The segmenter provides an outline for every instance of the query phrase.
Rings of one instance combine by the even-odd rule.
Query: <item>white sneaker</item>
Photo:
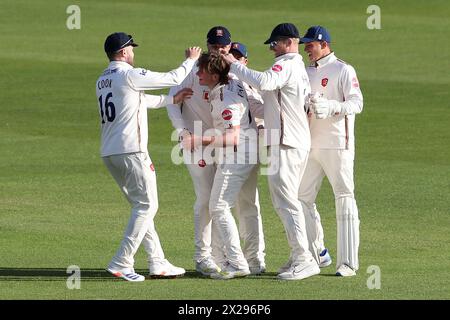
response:
[[[250,270],[248,268],[244,269],[240,269],[236,268],[230,264],[220,271],[221,272],[211,274],[210,277],[213,279],[218,279],[225,280],[240,277],[244,277],[250,274]]]
[[[348,277],[355,276],[356,274],[355,270],[352,269],[352,268],[345,264],[343,264],[337,269],[336,276]]]
[[[202,275],[209,276],[214,273],[217,273],[221,271],[220,267],[217,265],[211,257],[207,257],[199,262],[196,262],[196,271],[202,274]]]
[[[283,273],[278,274],[277,278],[283,280],[299,280],[307,278],[320,273],[320,269],[317,263],[314,260],[310,262],[304,262],[294,265],[292,265],[290,269],[287,271]]]
[[[277,273],[280,274],[286,272],[291,269],[292,263],[291,257],[285,264],[278,269]]]
[[[249,269],[252,275],[258,275],[263,273],[266,272],[266,268],[265,263],[260,261],[257,259],[251,259],[249,260],[248,261]]]
[[[325,248],[319,255],[319,266],[320,268],[324,268],[332,264],[332,259],[327,249]]]
[[[158,262],[150,263],[149,268],[149,273],[152,278],[173,278],[177,277],[182,276],[185,274],[185,269],[172,265],[168,260],[164,259],[164,260]]]
[[[132,268],[127,268],[117,269],[109,267],[106,270],[114,276],[117,277],[121,278],[127,281],[134,282],[141,282],[145,280],[145,277],[139,274],[135,273],[134,269]]]

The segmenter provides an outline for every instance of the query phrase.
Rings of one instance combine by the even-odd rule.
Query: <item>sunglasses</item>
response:
[[[271,49],[273,49],[276,45],[277,47],[278,42],[279,41],[273,41],[269,43],[270,50]]]

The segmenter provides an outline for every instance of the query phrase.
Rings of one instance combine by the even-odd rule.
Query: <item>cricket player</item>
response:
[[[257,141],[256,126],[252,120],[250,114],[245,90],[241,82],[237,80],[232,80],[228,78],[229,67],[220,54],[216,53],[211,53],[200,56],[197,73],[200,84],[208,86],[210,103],[215,135],[206,135],[198,136],[194,134],[185,136],[183,140],[184,148],[189,150],[204,146],[213,146],[217,155],[217,166],[210,196],[209,207],[213,223],[217,229],[225,249],[225,255],[228,262],[221,271],[211,274],[211,278],[218,279],[228,279],[245,276],[251,273],[240,244],[239,232],[231,211],[237,202],[239,194],[249,177],[257,174]],[[258,211],[240,211],[241,219],[256,219],[258,215]],[[254,226],[258,226],[257,219]],[[257,240],[258,234],[255,234]]]
[[[264,127],[264,108],[263,104],[264,102],[261,95],[257,90],[246,83],[242,82],[246,91],[249,103],[250,112],[258,128],[263,129]],[[248,65],[248,52],[246,47],[243,43],[237,42],[233,42],[229,52],[241,63],[246,66]],[[232,73],[230,76],[234,76],[236,78]]]
[[[308,55],[311,65],[306,69],[309,77],[313,96],[309,105],[310,110],[315,116],[310,116],[310,125],[312,144],[307,166],[300,187],[299,197],[305,212],[305,218],[307,223],[310,248],[318,261],[322,262],[323,256],[327,254],[324,243],[322,227],[319,214],[316,209],[315,202],[323,177],[327,177],[333,189],[335,200],[337,227],[337,251],[336,276],[355,276],[358,269],[359,225],[358,211],[354,195],[354,187],[353,172],[355,148],[354,130],[355,122],[355,115],[363,111],[363,99],[355,69],[350,65],[336,57],[330,46],[331,38],[327,30],[321,26],[314,26],[308,29],[301,42],[305,44],[304,50]]]
[[[196,198],[194,206],[195,246],[194,260],[197,272],[207,276],[220,271],[220,266],[226,263],[223,247],[218,233],[211,224],[211,214],[209,210],[209,204],[216,171],[216,165],[213,157],[210,153],[211,148],[199,148],[191,152],[183,152],[184,160],[193,182]],[[192,71],[180,86],[172,88],[169,94],[173,94],[183,88],[189,88],[193,90],[193,95],[179,106],[170,104],[167,108],[173,126],[179,133],[180,137],[192,134],[201,135],[214,134],[214,124],[211,112],[211,107],[209,99],[210,89],[207,85],[201,85],[197,75],[198,67],[194,67]],[[259,205],[259,201],[251,183],[244,186],[238,211],[248,211],[257,212],[258,218],[243,219],[240,225],[242,237],[244,241],[244,253],[249,262],[252,273],[260,273],[265,270],[264,249],[264,237],[258,226],[262,226]],[[207,46],[209,52],[228,53],[231,46],[231,35],[227,28],[220,26],[216,26],[207,31]]]
[[[270,49],[275,53],[275,62],[270,69],[264,72],[258,72],[250,69],[240,63],[230,54],[223,56],[231,65],[230,71],[243,81],[262,92],[264,103],[265,143],[268,147],[268,152],[273,172],[268,177],[269,187],[274,207],[283,223],[291,250],[289,264],[278,273],[278,278],[284,280],[300,280],[320,273],[320,268],[309,250],[304,215],[298,196],[300,181],[304,172],[310,147],[310,137],[307,116],[305,109],[305,99],[310,92],[309,82],[302,59],[298,52],[299,36],[297,28],[292,23],[283,23],[276,26],[265,44],[270,44]]]
[[[151,276],[167,277],[182,276],[186,271],[182,268],[176,267],[166,260],[154,224],[153,220],[158,208],[157,190],[155,170],[147,150],[148,135],[147,114],[147,108],[157,108],[170,103],[176,103],[192,93],[187,90],[173,96],[154,96],[146,95],[144,91],[164,88],[180,84],[189,73],[200,55],[201,51],[200,47],[192,47],[186,50],[186,59],[178,68],[166,73],[153,72],[142,68],[134,68],[134,47],[138,46],[134,41],[132,36],[122,32],[110,34],[105,40],[104,49],[110,61],[108,66],[99,77],[96,84],[96,89],[101,125],[101,156],[107,168],[132,206],[131,215],[120,247],[107,268],[110,273],[125,280],[135,282],[145,281],[145,277],[134,271],[134,256],[142,241],[148,255],[149,271]]]

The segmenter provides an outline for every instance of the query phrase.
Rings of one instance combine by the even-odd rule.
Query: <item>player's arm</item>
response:
[[[146,95],[144,95],[147,108],[151,109],[155,109],[179,103],[183,101],[183,100],[192,96],[192,90],[188,88],[183,88],[185,89],[178,90],[176,93],[167,95],[158,95],[160,96],[144,94]]]
[[[240,125],[232,126],[226,129],[224,134],[219,135],[207,136],[198,136],[191,134],[187,134],[183,136],[182,143],[183,149],[192,151],[196,149],[201,145],[212,145],[213,147],[224,148],[230,146],[234,146],[238,145],[239,138],[240,132]]]
[[[166,73],[156,72],[140,68],[134,68],[127,72],[127,78],[128,82],[132,88],[139,91],[146,90],[153,90],[166,88],[181,84],[182,82],[191,71],[201,52],[200,47],[193,47],[186,50],[186,55],[187,59],[177,68]]]
[[[179,134],[187,128],[184,120],[182,114],[182,101],[178,103],[169,104],[167,107],[168,116],[172,123],[172,126],[177,130]],[[192,71],[185,79],[180,85],[172,87],[169,91],[169,95],[175,95],[179,91],[184,88],[192,88],[195,76],[195,72]]]
[[[258,90],[254,89],[244,82],[243,85],[246,91],[250,111],[252,115],[252,117],[257,118],[261,118],[261,120],[264,116],[264,101],[262,97],[257,91]]]
[[[184,137],[183,142],[183,147],[193,150],[202,145],[211,145],[215,147],[220,147],[237,146],[238,144],[240,132],[240,123],[242,116],[240,109],[244,109],[242,103],[237,100],[233,101],[227,101],[227,98],[224,102],[225,107],[222,112],[223,124],[225,129],[223,134],[216,135],[210,136],[199,136],[191,135]]]
[[[230,72],[234,73],[240,80],[254,87],[259,90],[271,91],[278,89],[282,87],[286,84],[288,77],[288,71],[281,63],[277,63],[273,65],[271,69],[261,72],[250,69],[238,62],[233,62],[230,66]]]
[[[342,71],[340,80],[343,92],[344,99],[345,101],[341,103],[341,114],[348,115],[361,113],[363,108],[363,98],[358,79],[356,73],[355,69],[350,65],[346,65]]]

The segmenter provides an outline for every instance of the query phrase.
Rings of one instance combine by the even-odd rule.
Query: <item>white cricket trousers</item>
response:
[[[142,242],[148,255],[148,264],[156,262],[165,258],[154,224],[154,217],[158,209],[158,205],[156,176],[153,165],[148,153],[138,152],[132,153],[103,157],[103,161],[131,205],[131,215],[119,249],[111,261],[109,267],[116,268],[132,268],[134,264],[134,256]]]
[[[243,242],[243,246],[242,248],[244,255],[250,266],[261,267],[265,266],[265,244],[261,212],[260,213],[259,195],[257,187],[259,167],[259,165],[254,165],[238,196],[238,200],[235,207],[235,211],[239,221],[239,231],[240,237]]]
[[[291,251],[290,258],[294,264],[313,261],[313,257],[308,247],[308,241],[305,223],[305,219],[301,204],[298,198],[298,194],[301,180],[305,170],[309,151],[294,148],[283,145],[268,146],[269,167],[268,182],[273,205],[283,224]]]
[[[306,169],[300,187],[299,198],[302,203],[305,213],[305,217],[307,225],[310,249],[318,261],[318,254],[325,248],[323,230],[319,213],[316,208],[315,201],[325,175],[326,175],[333,189],[335,200],[337,227],[337,256],[336,267],[346,264],[356,271],[359,267],[358,255],[359,241],[359,218],[358,211],[354,195],[354,181],[353,176],[354,154],[354,150],[338,149],[311,149]]]
[[[186,166],[191,176],[194,188],[196,199],[194,206],[194,238],[195,250],[193,260],[199,262],[206,258],[213,257],[217,264],[223,264],[226,260],[225,253],[221,239],[216,226],[212,224],[211,215],[209,209],[210,198],[216,172],[216,166],[210,158],[202,159],[202,154],[197,151],[183,156],[185,156]],[[256,165],[243,185],[236,206],[236,211],[239,221],[239,230],[241,238],[244,242],[243,251],[247,260],[251,261],[256,265],[265,265],[264,259],[265,255],[265,246],[257,186],[258,168]]]
[[[249,176],[243,185],[239,193],[237,201],[235,205],[235,217],[237,217],[239,226],[238,228],[241,241],[243,244],[242,249],[244,256],[250,267],[265,267],[265,244],[262,220],[262,217],[260,212],[259,195],[257,188],[259,165],[255,165],[251,171]],[[212,244],[213,249],[212,254],[214,261],[220,265],[226,264],[227,260],[226,253],[222,243],[213,239]],[[212,234],[217,233],[215,228]],[[222,247],[216,247],[217,243]]]
[[[219,242],[217,232],[212,232],[211,216],[209,210],[209,202],[215,174],[216,170],[216,166],[213,164],[200,165],[196,163],[186,164],[192,180],[196,197],[194,208],[194,245],[195,243],[194,261],[199,262],[204,259],[211,257],[212,247],[211,241],[215,242]],[[214,245],[219,247],[219,244]]]
[[[214,225],[217,229],[225,249],[225,254],[228,262],[233,266],[239,269],[249,269],[248,263],[244,256],[240,243],[240,238],[236,222],[232,214],[231,210],[236,204],[243,186],[247,180],[256,164],[222,164],[217,166],[213,187],[211,192],[211,196],[209,204],[209,208]],[[254,236],[258,239],[259,236],[257,232]],[[256,224],[256,229],[258,229],[258,224]]]

